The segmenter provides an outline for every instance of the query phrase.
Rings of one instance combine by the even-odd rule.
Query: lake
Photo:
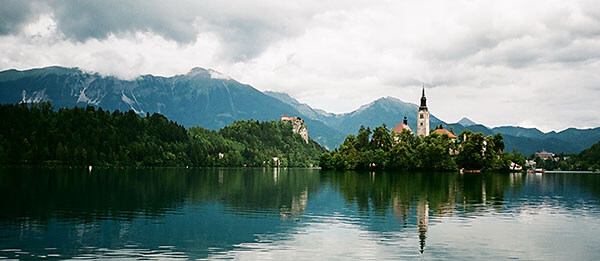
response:
[[[493,173],[477,174],[378,172],[337,172],[312,169],[105,169],[25,168],[0,168],[0,258],[53,258],[57,259],[102,258],[135,259],[293,259],[440,259],[481,260],[514,258],[532,260],[600,260],[600,174],[507,174]]]

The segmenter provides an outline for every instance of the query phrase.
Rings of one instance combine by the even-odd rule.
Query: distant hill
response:
[[[507,126],[504,126],[500,127],[496,127],[492,129],[495,133],[499,133],[506,134],[518,137],[528,137],[532,138],[543,139],[545,134],[539,130],[535,128],[527,128],[519,127]]]
[[[330,113],[299,102],[288,94],[275,92],[261,92],[249,85],[240,83],[218,72],[209,69],[195,68],[186,74],[167,77],[144,75],[129,81],[87,72],[76,68],[49,67],[22,71],[12,70],[0,72],[0,103],[28,103],[49,100],[57,108],[91,105],[111,110],[127,111],[131,109],[141,115],[148,113],[158,112],[187,127],[198,126],[213,130],[221,128],[237,120],[279,120],[282,114],[302,117],[309,128],[309,136],[327,148],[332,149],[342,143],[347,134],[355,134],[361,125],[374,128],[384,123],[391,129],[407,117],[409,126],[415,131],[416,125],[418,105],[392,97],[380,98],[349,113],[339,114]],[[434,128],[440,124],[458,134],[465,129],[489,135],[500,133],[505,137],[506,151],[512,152],[515,148],[526,155],[543,150],[559,153],[577,153],[600,141],[600,128],[582,130],[573,128],[558,132],[544,133],[534,128],[526,128],[510,126],[491,128],[476,123],[465,117],[457,123],[447,123],[436,117],[432,110],[429,127]]]
[[[557,153],[577,153],[597,142],[600,141],[600,128],[582,130],[572,128],[559,132],[551,132],[545,133],[535,128],[528,128],[509,126],[490,128],[484,125],[476,123],[465,117],[456,123],[447,123],[434,116],[435,112],[431,112],[430,127],[433,128],[441,124],[444,128],[454,131],[457,135],[465,129],[475,132],[480,132],[487,136],[499,133],[503,135],[505,143],[505,151],[511,152],[515,149],[526,155],[545,150]],[[392,97],[384,97],[362,106],[356,110],[346,114],[317,113],[316,110],[305,104],[301,104],[316,112],[308,115],[320,115],[314,117],[329,126],[333,127],[344,135],[356,133],[361,124],[372,128],[385,123],[390,129],[403,120],[403,116],[407,116],[410,128],[416,130],[417,105]],[[287,103],[294,102],[300,104],[286,94],[272,95]]]
[[[413,131],[416,132],[417,124],[417,118],[418,106],[393,97],[384,97],[376,100],[366,105],[361,106],[360,108],[352,112],[341,115],[342,120],[334,125],[336,129],[343,133],[356,133],[361,125],[368,126],[372,129],[385,123],[391,130],[407,116],[408,124]],[[437,125],[444,123],[432,114],[430,117],[430,125],[432,128]]]
[[[280,92],[264,91],[263,93],[278,99],[285,103],[289,104],[297,110],[306,118],[314,120],[318,120],[330,126],[335,126],[335,123],[339,122],[342,118],[335,114],[327,112],[323,110],[313,108],[306,104],[301,103],[287,94]]]
[[[576,156],[576,158],[585,169],[588,167],[590,167],[595,170],[599,169],[600,167],[600,142],[599,142],[582,151],[581,153]]]
[[[509,135],[520,138],[530,138],[536,140],[537,144],[535,147],[537,151],[544,150],[556,153],[578,153],[587,148],[600,141],[600,128],[586,129],[579,129],[571,128],[558,132],[553,131],[546,133],[544,133],[535,128],[528,128],[508,126],[492,128],[492,131],[496,133],[501,133],[506,136]],[[527,151],[527,148],[533,147],[531,144],[527,145],[525,143],[515,142],[515,146],[519,147],[519,150],[523,150]]]
[[[144,75],[130,81],[83,71],[76,68],[49,67],[22,71],[12,70],[0,72],[0,103],[27,103],[43,101],[51,101],[55,108],[65,108],[91,105],[110,110],[126,111],[130,109],[141,115],[158,112],[187,127],[200,126],[209,129],[219,129],[237,120],[247,120],[251,119],[264,121],[279,120],[282,114],[298,116],[304,115],[290,105],[263,93],[248,85],[240,83],[216,71],[199,68],[194,68],[188,74],[165,77]],[[324,146],[332,148],[343,140],[342,135],[322,122],[310,119],[305,119],[311,137]]]
[[[474,125],[466,126],[457,123],[455,124],[445,124],[444,127],[449,129],[452,128],[457,134],[466,129],[476,132],[481,132],[485,135],[493,135],[500,132],[503,135],[505,143],[505,151],[512,152],[515,148],[526,156],[539,151],[548,151],[556,153],[578,153],[584,149],[589,147],[600,140],[600,128],[583,130],[577,129],[568,129],[559,133],[553,132],[544,133],[535,128],[528,128],[508,126],[498,127],[491,129],[483,125],[478,124]]]
[[[463,117],[462,119],[457,122],[457,123],[462,125],[466,127],[474,125],[475,125],[477,124],[466,117]]]
[[[295,107],[300,111],[305,113],[305,117],[318,120],[346,135],[355,132],[363,125],[372,129],[384,123],[391,129],[403,120],[404,115],[407,117],[411,129],[416,130],[418,106],[412,103],[405,102],[399,99],[392,97],[384,97],[362,106],[356,110],[349,113],[339,114],[327,113],[322,110],[314,109],[305,104],[300,104],[298,101],[283,93],[266,92],[267,94],[279,99]],[[432,127],[445,123],[432,115],[430,119],[430,124]]]

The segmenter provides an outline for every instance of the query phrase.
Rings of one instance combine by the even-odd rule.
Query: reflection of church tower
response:
[[[418,113],[417,126],[417,136],[428,136],[430,131],[429,124],[429,112],[426,104],[426,100],[424,88],[424,84],[422,93],[421,102]]]
[[[426,235],[428,227],[429,206],[427,200],[423,199],[421,199],[417,201],[417,210],[416,208],[417,216],[417,226],[419,234],[420,248],[420,252],[423,253],[424,251],[426,240]]]

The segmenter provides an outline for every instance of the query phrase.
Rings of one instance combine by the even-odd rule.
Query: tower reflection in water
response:
[[[505,222],[525,213],[537,212],[541,208],[551,208],[552,213],[566,219],[581,221],[581,217],[598,216],[600,192],[600,177],[593,175],[567,175],[487,174],[461,175],[454,173],[354,172],[333,172],[310,169],[267,168],[263,169],[150,169],[130,170],[94,169],[93,174],[73,169],[17,169],[0,169],[0,193],[6,199],[0,205],[0,245],[7,249],[20,249],[36,256],[51,254],[48,249],[58,249],[63,258],[67,259],[86,254],[103,257],[105,248],[139,255],[129,247],[133,245],[145,251],[167,251],[159,247],[167,245],[190,258],[206,258],[218,252],[249,250],[239,246],[274,247],[307,251],[320,251],[313,243],[315,234],[334,238],[324,239],[321,251],[331,253],[367,253],[369,257],[377,257],[376,253],[410,255],[437,255],[451,245],[453,251],[472,242],[462,229],[451,230],[455,236],[443,229],[456,228],[462,220],[485,215],[487,221]],[[486,246],[510,252],[512,256],[527,258],[518,246],[531,242],[531,236],[545,236],[553,231],[529,230],[525,242],[508,236],[502,244]],[[596,242],[585,235],[568,238],[573,242]],[[501,248],[507,242],[517,242],[516,250]],[[0,257],[16,258],[13,254],[0,252]],[[156,237],[157,232],[168,238],[168,245],[162,237]],[[573,222],[550,225],[566,227]],[[584,232],[595,231],[587,226]],[[528,230],[526,225],[517,231]],[[337,252],[330,248],[341,247]],[[571,250],[578,245],[568,245]]]

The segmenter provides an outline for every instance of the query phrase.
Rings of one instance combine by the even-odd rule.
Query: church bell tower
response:
[[[421,99],[421,103],[419,108],[417,122],[417,136],[428,136],[430,131],[429,122],[429,112],[426,104],[426,100],[424,86],[423,84],[422,96]]]

